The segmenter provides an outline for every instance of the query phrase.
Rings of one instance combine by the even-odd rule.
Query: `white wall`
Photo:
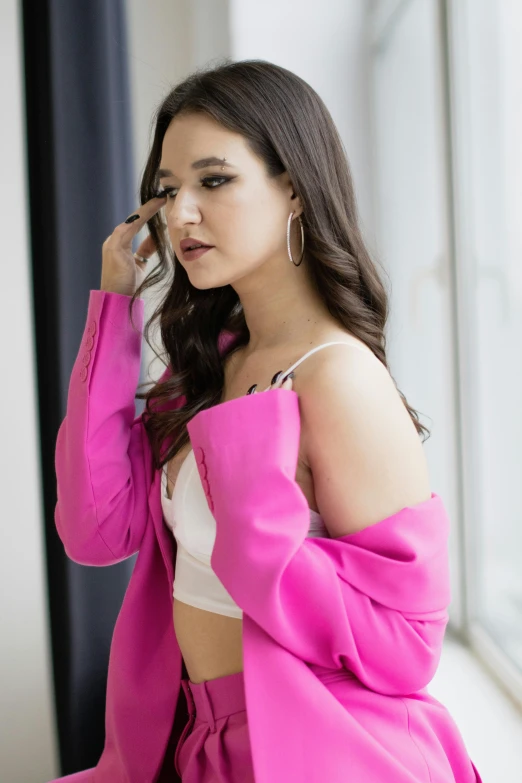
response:
[[[0,529],[0,780],[12,783],[44,783],[57,775],[58,767],[50,662],[49,616],[45,583],[45,558],[39,457],[36,377],[28,229],[28,197],[26,172],[22,66],[22,43],[20,29],[20,4],[14,0],[4,0],[0,5],[0,72],[10,76],[2,81],[2,103],[3,121],[0,125],[0,212],[4,228],[2,232],[2,306],[0,310],[0,354],[2,358],[0,457],[0,489],[2,501],[2,517]]]

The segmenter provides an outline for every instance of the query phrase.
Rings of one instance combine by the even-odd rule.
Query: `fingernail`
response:
[[[140,218],[140,215],[138,214],[134,214],[130,216],[123,222],[127,223],[131,223]]]
[[[294,371],[292,371],[287,375],[286,375],[282,382],[282,383],[286,382],[286,380],[295,378],[295,374]]]
[[[280,376],[282,375],[283,371],[281,370],[282,371],[278,371],[273,377],[271,381],[271,385],[273,385],[278,381]]]
[[[248,395],[253,394],[256,388],[257,388],[257,384],[253,384],[248,390],[247,393]]]

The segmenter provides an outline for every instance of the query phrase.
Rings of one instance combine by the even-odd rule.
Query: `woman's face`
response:
[[[272,180],[267,179],[263,163],[248,148],[242,136],[227,130],[206,115],[191,114],[174,118],[168,128],[163,141],[159,181],[160,189],[165,189],[167,201],[163,209],[172,248],[194,286],[203,289],[227,285],[254,273],[254,278],[263,273],[262,266],[270,276],[279,263],[288,264],[286,241],[287,221],[291,212],[295,210],[294,221],[301,210],[299,198],[291,199],[292,186],[286,173]],[[189,237],[213,247],[196,260],[184,260],[179,242]],[[194,166],[197,162],[210,157],[219,159],[212,164]],[[292,237],[297,230],[292,226]]]

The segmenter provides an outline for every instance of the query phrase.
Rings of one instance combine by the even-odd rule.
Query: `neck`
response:
[[[312,340],[318,329],[326,325],[339,326],[312,285],[304,259],[300,267],[295,267],[287,260],[288,267],[279,265],[280,273],[276,276],[265,274],[255,274],[234,284],[242,305],[250,337],[247,349],[248,354],[265,350],[272,350],[284,345],[307,342]],[[261,273],[265,270],[261,269],[257,273]]]

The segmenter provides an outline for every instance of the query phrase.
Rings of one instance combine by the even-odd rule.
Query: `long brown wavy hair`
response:
[[[205,113],[230,131],[242,134],[252,152],[264,162],[269,179],[287,171],[295,192],[301,199],[306,254],[313,283],[338,323],[365,343],[388,369],[385,346],[385,328],[389,312],[388,295],[362,238],[352,178],[344,147],[329,111],[317,93],[302,78],[282,67],[263,60],[232,61],[228,58],[213,67],[198,69],[171,90],[154,112],[154,136],[140,185],[141,204],[152,198],[159,190],[158,172],[164,135],[172,119],[181,114]],[[172,250],[160,211],[147,223],[159,257],[158,266],[144,280],[128,304],[131,318],[134,300],[148,288],[171,276],[161,302],[144,328],[145,339],[156,355],[149,338],[152,324],[159,319],[161,339],[166,355],[166,372],[148,391],[136,393],[136,399],[146,400],[142,418],[152,449],[154,468],[159,469],[189,441],[186,423],[199,411],[220,403],[224,384],[224,361],[230,353],[249,343],[249,332],[239,297],[230,284],[201,291],[190,283],[187,273]],[[419,433],[430,434],[402,393],[398,391]],[[233,341],[222,351],[222,339],[229,333]]]

